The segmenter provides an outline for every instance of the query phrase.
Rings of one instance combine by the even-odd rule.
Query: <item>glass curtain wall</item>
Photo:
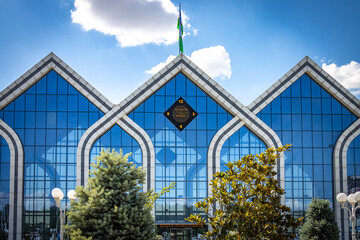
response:
[[[293,144],[291,151],[285,154],[285,177],[286,203],[293,211],[295,217],[303,217],[306,210],[313,197],[326,199],[333,203],[334,196],[333,189],[332,156],[332,152],[337,139],[340,135],[350,124],[356,120],[355,116],[307,75],[304,74],[260,112],[257,116],[261,119],[277,133],[283,144]]]
[[[129,161],[131,161],[138,166],[142,166],[142,152],[138,142],[134,139],[117,125],[112,127],[112,128],[99,138],[97,140],[94,144],[91,150],[91,155],[90,162],[95,161],[95,156],[100,155],[101,149],[113,151],[114,150],[118,152],[121,148],[124,155],[128,153],[132,153],[128,158]]]
[[[348,194],[355,193],[355,192],[360,191],[360,136],[359,134],[350,144],[347,153],[347,189],[344,189],[344,192]],[[360,218],[360,211],[358,210],[357,209],[356,216],[357,214],[356,229],[359,229],[360,223],[359,216]],[[349,239],[351,239],[351,223],[349,220]]]
[[[56,187],[60,188],[64,193],[63,206],[68,203],[66,193],[70,190],[75,188],[76,178],[76,154],[78,142],[85,131],[103,115],[98,109],[54,71],[50,71],[43,78],[3,109],[0,113],[0,118],[16,131],[24,148],[24,208],[23,217],[24,221],[23,232],[25,239],[34,239],[38,237],[45,239],[50,239],[50,229],[55,229],[59,225],[58,210],[51,195],[51,190]]]
[[[201,200],[207,196],[207,152],[209,144],[215,133],[229,121],[233,117],[222,108],[212,99],[186,77],[180,73],[171,80],[132,112],[129,117],[145,130],[151,139],[154,145],[156,157],[155,168],[155,189],[158,193],[163,187],[168,186],[173,182],[176,182],[176,188],[172,190],[164,196],[157,200],[155,207],[156,223],[185,223],[184,218],[195,212],[194,205],[197,201]],[[180,131],[166,118],[164,114],[181,96],[198,114],[185,128],[184,130]]]
[[[249,154],[255,155],[261,153],[266,149],[266,145],[246,127],[243,126],[231,136],[226,140],[221,150],[220,157],[221,160],[220,165],[221,171],[225,171],[229,169],[225,166],[227,163],[236,161]]]
[[[349,146],[347,153],[347,189],[344,191],[347,191],[347,194],[356,193],[354,192],[360,191],[360,135],[353,140]]]
[[[7,143],[3,137],[0,137],[0,239],[6,239],[9,227],[9,196],[10,190],[9,192],[10,180],[10,151],[9,147]]]

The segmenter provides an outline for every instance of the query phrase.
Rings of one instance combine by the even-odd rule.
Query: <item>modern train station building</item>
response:
[[[207,196],[210,190],[209,183],[214,173],[226,169],[225,164],[248,154],[257,154],[268,148],[293,143],[292,151],[286,153],[277,164],[277,177],[286,191],[284,203],[289,206],[296,217],[304,216],[304,212],[314,197],[326,199],[331,202],[343,239],[348,239],[349,233],[348,215],[336,202],[335,197],[339,192],[353,193],[360,189],[360,101],[308,57],[303,59],[247,107],[243,105],[185,56],[181,54],[119,104],[112,103],[81,77],[52,52],[0,93],[0,230],[6,232],[11,240],[34,239],[49,239],[51,230],[59,226],[57,208],[51,194],[52,188],[59,187],[64,193],[88,182],[90,163],[102,148],[121,149],[126,153],[133,152],[129,159],[145,170],[147,180],[143,187],[145,191],[152,189],[158,191],[176,181],[176,188],[156,201],[154,212],[158,232],[167,232],[178,239],[192,239],[199,230],[197,225],[190,224],[183,219],[195,212],[194,204]],[[62,202],[63,206],[70,202],[65,198]]]

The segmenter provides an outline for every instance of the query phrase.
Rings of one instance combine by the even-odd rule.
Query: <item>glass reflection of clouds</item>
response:
[[[225,171],[228,169],[225,165],[229,162],[232,162],[240,159],[246,155],[250,154],[254,155],[258,154],[262,152],[266,149],[266,145],[247,128],[243,126],[236,132],[225,141],[221,150],[220,157],[220,165],[221,171]]]
[[[4,138],[0,137],[0,229],[5,231],[6,232],[8,231],[9,227],[9,193],[10,175],[10,150],[8,145]]]
[[[193,206],[197,201],[201,200],[207,196],[207,152],[210,141],[217,131],[229,121],[232,117],[213,100],[181,73],[180,73],[160,89],[151,96],[131,113],[129,115],[137,124],[145,130],[151,139],[154,145],[156,158],[155,167],[155,190],[158,191],[176,181],[176,188],[157,200],[155,207],[156,223],[168,222],[179,223],[185,222],[184,218],[197,211]],[[181,96],[199,115],[181,132],[164,116],[164,112]]]
[[[110,148],[110,151],[114,150],[118,152],[122,148],[123,154],[132,153],[128,159],[133,162],[138,166],[142,166],[142,152],[140,147],[138,143],[128,134],[117,125],[115,125],[108,131],[100,137],[97,140],[94,144],[91,150],[91,156],[90,161],[94,161],[95,156],[99,155],[102,149],[106,150]]]
[[[65,192],[75,188],[76,176],[76,153],[78,142],[84,132],[104,114],[99,110],[73,87],[52,70],[26,91],[0,111],[0,116],[18,135],[24,148],[24,223],[23,232],[26,238],[32,236],[35,232],[45,239],[50,237],[50,228],[56,228],[57,211],[51,193],[52,188],[59,187]],[[1,151],[1,162],[3,162],[3,151]],[[67,204],[66,200],[61,204]]]
[[[306,74],[304,74],[263,109],[257,116],[274,130],[280,138],[283,144],[293,144],[291,151],[285,153],[285,178],[286,204],[291,207],[295,216],[299,217],[303,217],[306,210],[313,197],[323,198],[328,200],[333,204],[332,151],[337,139],[340,135],[350,124],[356,120],[355,116]]]

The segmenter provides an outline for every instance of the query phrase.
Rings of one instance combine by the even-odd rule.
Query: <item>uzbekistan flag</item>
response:
[[[183,42],[182,38],[183,32],[183,28],[181,16],[181,3],[179,3],[179,15],[177,27],[179,30],[179,52],[183,53]]]

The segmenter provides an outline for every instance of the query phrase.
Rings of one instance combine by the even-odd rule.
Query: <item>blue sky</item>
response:
[[[243,104],[248,105],[303,58],[309,56],[355,94],[360,94],[360,0],[336,1],[307,1],[238,0],[230,1],[208,0],[182,0],[182,9],[185,22],[184,53],[213,77],[219,83]],[[176,22],[178,1],[162,0],[14,0],[0,2],[0,74],[0,92],[50,52],[55,53],[110,100],[117,104],[149,78],[159,64],[178,54]]]

